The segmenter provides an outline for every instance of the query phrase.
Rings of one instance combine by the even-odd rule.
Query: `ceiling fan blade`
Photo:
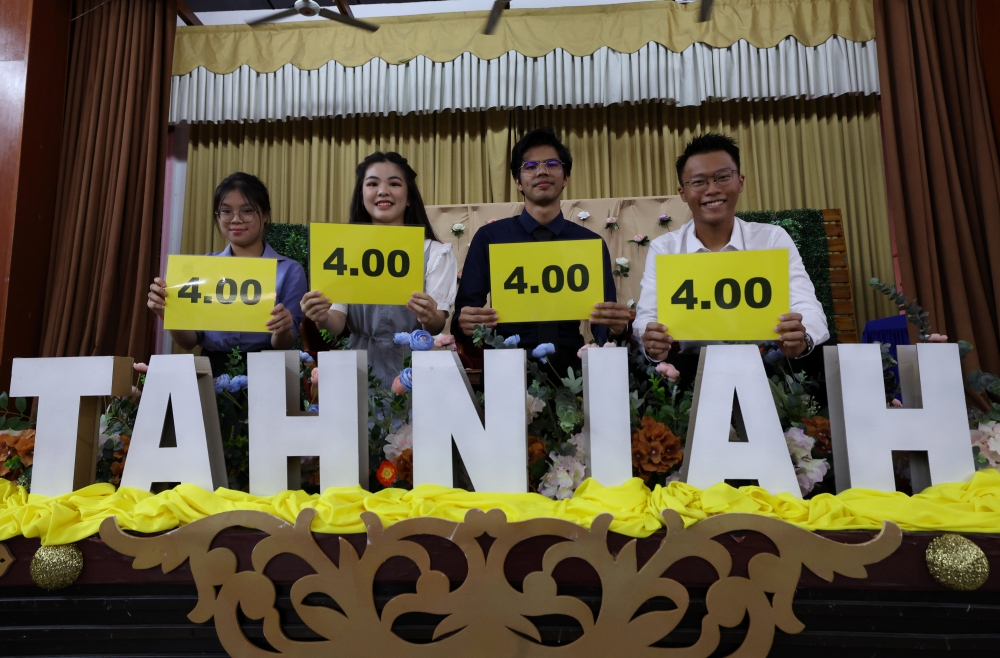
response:
[[[713,5],[714,0],[701,0],[701,6],[700,8],[698,22],[707,22],[711,17]]]
[[[508,0],[495,0],[482,34],[491,35],[494,31],[502,13],[508,6]]]
[[[320,8],[319,15],[325,18],[333,20],[355,27],[374,32],[378,30],[380,26],[348,16],[337,13],[325,8]]]
[[[277,12],[252,21],[247,21],[246,24],[252,27],[259,25],[273,22],[285,18],[298,15],[297,9],[289,8],[282,11]]]

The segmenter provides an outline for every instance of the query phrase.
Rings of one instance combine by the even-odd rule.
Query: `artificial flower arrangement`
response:
[[[664,214],[658,217],[658,226],[662,228],[668,227],[672,220],[672,216]]]
[[[7,393],[3,391],[0,395],[0,477],[29,488],[30,484],[35,438],[35,431],[27,410],[27,399],[22,397],[14,399],[14,409],[9,409],[10,401]]]
[[[626,278],[629,276],[630,266],[630,262],[628,258],[622,257],[618,257],[615,261],[617,268],[612,271],[613,275],[618,275]]]
[[[456,223],[451,226],[451,231],[454,236],[458,237],[464,234],[466,227],[461,223]]]
[[[591,216],[589,212],[585,211],[581,211],[578,213],[578,217],[581,221],[585,221]]]
[[[610,211],[606,220],[605,227],[608,230],[614,230],[620,228],[617,222],[617,218],[610,215]]]
[[[630,243],[634,243],[640,246],[646,246],[650,243],[650,239],[648,235],[637,234],[631,239],[627,241]]]

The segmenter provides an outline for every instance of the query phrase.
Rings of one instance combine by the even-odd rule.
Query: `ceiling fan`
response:
[[[379,25],[359,20],[354,17],[346,0],[335,0],[340,13],[334,12],[327,8],[321,6],[314,0],[296,0],[293,6],[247,23],[251,27],[272,22],[298,14],[307,17],[319,16],[373,32],[379,30]]]

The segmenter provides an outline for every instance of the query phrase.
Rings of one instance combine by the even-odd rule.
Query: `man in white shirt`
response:
[[[675,346],[668,328],[658,322],[656,279],[656,256],[663,254],[684,254],[704,252],[788,249],[790,284],[790,312],[776,318],[775,339],[780,350],[788,358],[802,358],[830,338],[827,319],[792,239],[782,228],[773,225],[745,222],[735,216],[736,205],[746,177],[740,173],[739,149],[731,136],[709,133],[693,139],[677,161],[680,197],[691,207],[693,219],[680,229],[653,240],[647,255],[634,324],[637,333],[642,332],[641,339],[645,353],[654,361],[663,361]],[[678,345],[681,353],[697,353],[705,342],[683,341]]]

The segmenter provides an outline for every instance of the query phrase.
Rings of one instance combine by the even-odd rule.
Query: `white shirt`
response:
[[[790,311],[801,314],[804,327],[816,347],[830,338],[825,312],[816,297],[814,287],[803,265],[802,260],[791,238],[784,229],[768,224],[746,222],[736,217],[730,241],[720,251],[733,251],[787,249],[789,261]],[[689,254],[709,251],[697,237],[694,229],[695,223],[692,219],[680,229],[652,240],[646,259],[634,324],[636,334],[640,339],[647,325],[658,321],[656,278],[656,257],[660,255]],[[717,344],[722,341],[680,341],[681,352],[699,351],[702,345]]]
[[[427,265],[424,276],[424,292],[431,296],[437,303],[439,311],[444,311],[450,314],[457,292],[457,260],[452,250],[452,244],[425,239],[424,244]],[[349,305],[333,303],[331,309],[347,314]]]

